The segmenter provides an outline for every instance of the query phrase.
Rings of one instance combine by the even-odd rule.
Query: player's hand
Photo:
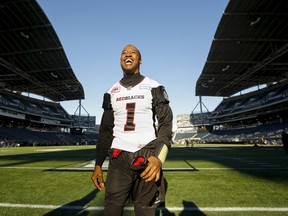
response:
[[[148,159],[149,162],[147,166],[143,172],[139,175],[147,182],[152,181],[154,178],[155,182],[159,180],[161,175],[161,164],[159,160],[154,156],[150,156]]]
[[[93,173],[91,177],[91,179],[96,188],[97,188],[101,191],[105,188],[103,176],[103,172],[101,166],[97,165],[96,165],[94,169]]]

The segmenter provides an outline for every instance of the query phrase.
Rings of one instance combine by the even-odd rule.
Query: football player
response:
[[[100,191],[105,189],[104,215],[108,215],[113,216],[122,215],[125,204],[130,197],[133,202],[135,214],[141,216],[148,216],[155,215],[155,208],[162,202],[164,202],[165,192],[164,179],[162,169],[171,144],[172,126],[172,120],[173,116],[172,111],[169,105],[169,99],[164,87],[154,80],[146,76],[140,75],[140,65],[142,62],[140,51],[133,45],[129,44],[123,49],[120,60],[121,67],[123,71],[123,78],[119,81],[112,85],[104,95],[103,104],[102,106],[104,110],[101,121],[99,133],[99,141],[96,148],[96,161],[94,171],[91,178],[94,184]],[[104,183],[102,165],[107,155],[109,155],[109,164],[105,185]]]

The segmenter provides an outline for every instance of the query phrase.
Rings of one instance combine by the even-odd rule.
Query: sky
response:
[[[128,44],[133,44],[140,50],[142,57],[141,74],[156,80],[165,87],[168,93],[171,107],[174,115],[174,125],[176,120],[176,116],[182,114],[190,114],[193,110],[200,113],[199,97],[195,95],[196,83],[202,71],[218,25],[229,0],[123,0],[38,0],[39,4],[50,21],[57,34],[74,73],[84,88],[85,99],[81,101],[81,115],[96,116],[96,124],[100,123],[103,111],[102,106],[103,95],[110,86],[122,78],[123,74],[120,65],[120,55],[124,47]],[[213,111],[223,98],[215,97],[201,97],[205,106],[203,111]],[[69,101],[60,103],[69,114],[79,113],[79,101]]]

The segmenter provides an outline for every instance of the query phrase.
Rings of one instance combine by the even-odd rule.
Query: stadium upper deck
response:
[[[1,0],[0,5],[0,61],[0,88],[12,91],[33,93],[47,98],[53,101],[63,101],[84,99],[84,91],[82,85],[77,79],[70,65],[56,33],[48,19],[36,0]]]
[[[284,83],[288,84],[288,66],[287,62],[288,58],[288,5],[286,0],[240,0],[230,0],[224,12],[217,29],[205,64],[202,73],[198,79],[196,86],[196,96],[225,96],[229,97],[236,93],[254,86],[271,83]]]

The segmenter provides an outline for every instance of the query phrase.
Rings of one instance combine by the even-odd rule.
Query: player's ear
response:
[[[142,64],[142,60],[140,60],[140,64]]]

